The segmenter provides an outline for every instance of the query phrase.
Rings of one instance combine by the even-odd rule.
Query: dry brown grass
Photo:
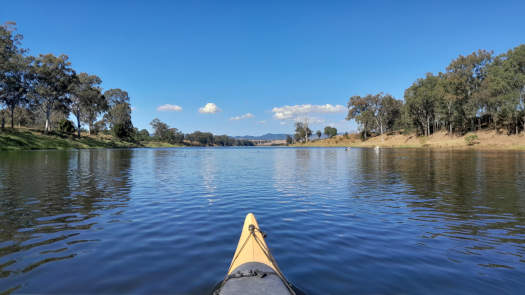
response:
[[[412,134],[408,135],[400,134],[378,136],[370,138],[366,141],[361,141],[358,134],[351,134],[347,139],[343,135],[339,135],[333,138],[313,141],[306,144],[296,144],[292,146],[332,147],[373,147],[377,146],[381,147],[402,148],[438,148],[461,149],[502,149],[525,150],[525,137],[523,134],[515,135],[509,135],[497,133],[496,131],[491,130],[489,131],[482,131],[474,132],[478,137],[477,143],[473,145],[469,146],[464,137],[474,133],[470,133],[463,136],[450,136],[445,132],[438,132],[427,137]]]

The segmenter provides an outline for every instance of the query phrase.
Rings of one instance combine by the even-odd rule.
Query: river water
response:
[[[84,293],[134,293],[207,294],[224,276],[235,250],[246,212],[254,212],[262,230],[268,233],[266,240],[283,273],[297,287],[308,294],[516,294],[525,292],[525,152],[445,151],[394,149],[287,148],[176,148],[156,149],[0,152],[0,292],[65,294]]]

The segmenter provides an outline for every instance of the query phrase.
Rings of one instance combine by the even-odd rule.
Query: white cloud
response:
[[[307,121],[310,124],[321,124],[326,122],[325,119],[314,117],[295,117],[294,120],[296,122],[303,122]]]
[[[221,111],[221,110],[216,104],[212,103],[208,103],[203,107],[199,108],[199,113],[208,114],[213,114]]]
[[[157,111],[175,111],[177,112],[182,111],[182,107],[181,107],[177,105],[165,104],[166,105],[162,105],[157,108]]]
[[[247,113],[239,116],[231,117],[230,120],[241,120],[251,118],[255,117],[254,116],[254,115],[250,113]]]
[[[294,119],[302,115],[302,116],[313,113],[334,113],[343,112],[347,109],[342,105],[333,105],[329,104],[323,105],[318,105],[304,104],[302,105],[298,105],[288,106],[288,105],[281,107],[275,107],[271,110],[274,114],[274,118],[281,120]]]

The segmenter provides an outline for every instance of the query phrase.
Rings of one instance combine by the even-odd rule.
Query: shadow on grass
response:
[[[46,134],[39,130],[17,130],[5,129],[0,131],[0,150],[21,150],[44,149],[71,149],[94,148],[108,148],[131,147],[138,147],[141,145],[120,141],[106,140],[89,137],[74,138],[72,135],[52,132]]]

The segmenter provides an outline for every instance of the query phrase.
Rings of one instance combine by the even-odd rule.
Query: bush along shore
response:
[[[97,148],[122,148],[143,147],[147,146],[139,142],[129,142],[121,140],[110,135],[86,135],[79,137],[69,134],[57,132],[45,132],[37,130],[33,130],[25,128],[15,129],[6,128],[0,132],[0,150],[27,150],[50,149],[74,149]]]
[[[152,136],[142,137],[137,137],[127,140],[118,138],[109,132],[101,132],[95,135],[90,135],[83,131],[79,137],[76,132],[52,131],[47,133],[43,130],[23,128],[8,128],[0,129],[0,151],[13,150],[31,150],[54,149],[62,150],[69,149],[113,148],[157,148],[214,146],[253,145],[252,141],[237,140],[226,135],[216,136],[210,133],[200,132],[195,132],[191,134],[181,135],[180,141],[168,138]],[[172,136],[169,132],[167,136]]]

